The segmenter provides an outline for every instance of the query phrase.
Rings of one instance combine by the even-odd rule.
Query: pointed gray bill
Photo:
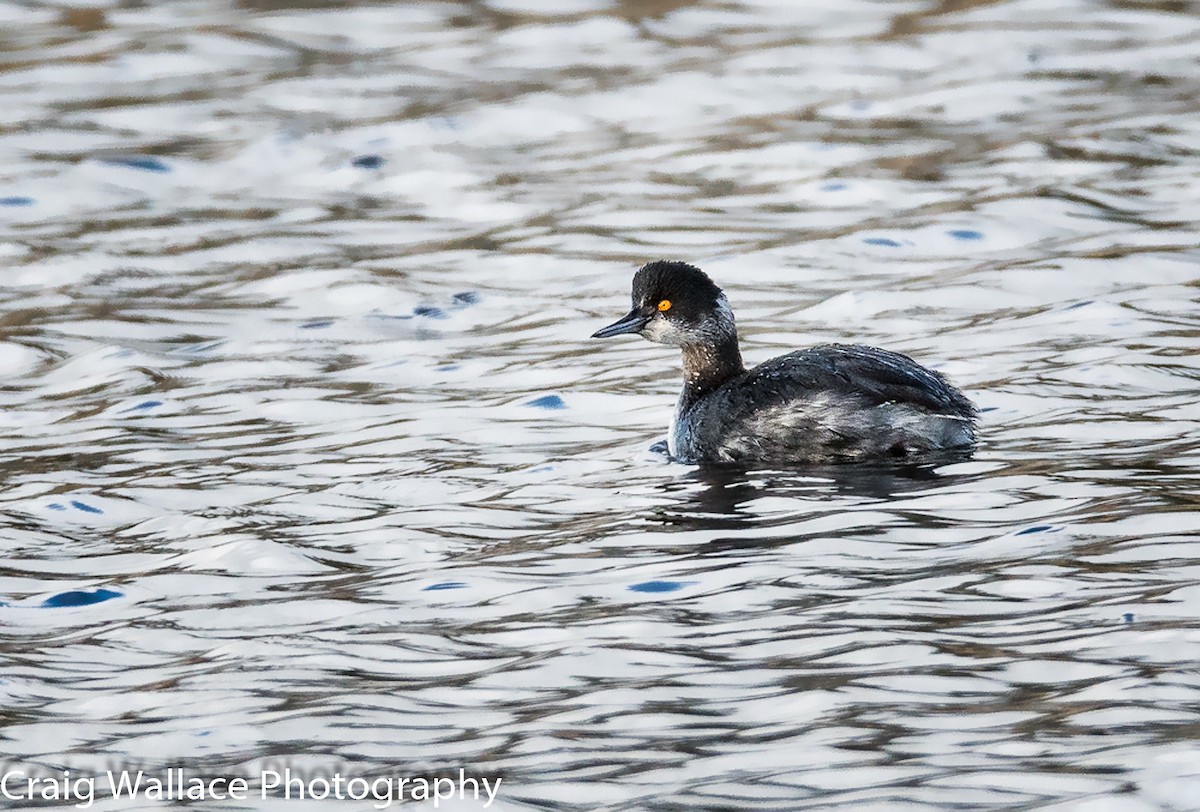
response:
[[[650,319],[635,308],[618,321],[595,332],[591,338],[604,338],[626,334],[637,334],[643,329]]]

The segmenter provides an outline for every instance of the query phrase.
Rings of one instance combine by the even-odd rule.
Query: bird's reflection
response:
[[[837,500],[854,502],[882,501],[928,489],[933,485],[949,485],[964,475],[943,473],[939,468],[963,460],[962,456],[949,457],[944,455],[914,463],[899,464],[800,466],[784,469],[762,469],[727,463],[699,465],[680,478],[661,484],[661,490],[674,496],[669,505],[655,508],[655,519],[665,524],[685,529],[731,530],[748,528],[762,524],[762,516],[748,509],[752,502],[767,497],[826,503]]]

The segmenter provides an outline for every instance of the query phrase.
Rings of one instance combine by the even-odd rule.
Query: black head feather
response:
[[[670,315],[685,321],[698,321],[714,311],[722,294],[721,289],[699,268],[680,261],[656,261],[644,265],[635,275],[632,285],[632,301],[634,307],[647,307],[653,309],[663,300],[671,302]]]

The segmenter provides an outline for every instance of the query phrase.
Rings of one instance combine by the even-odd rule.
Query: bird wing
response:
[[[946,381],[942,375],[922,366],[903,354],[866,346],[831,344],[801,350],[772,359],[751,370],[751,376],[762,381],[760,385],[785,397],[791,391],[827,392],[854,397],[867,405],[900,403],[918,406],[934,413],[970,418],[976,414],[973,404]]]

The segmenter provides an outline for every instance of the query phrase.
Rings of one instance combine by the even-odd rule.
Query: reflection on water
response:
[[[253,774],[264,765],[371,776],[468,771],[506,781],[492,809],[965,808],[1191,809],[1200,795],[1200,564],[1197,258],[1200,19],[1187,4],[1148,2],[647,2],[255,3],[0,5],[0,217],[4,550],[0,570],[2,753],[23,770],[99,771],[113,764]],[[860,341],[897,349],[949,374],[984,410],[977,457],[936,468],[755,471],[673,465],[648,449],[666,430],[680,374],[672,351],[633,340],[598,347],[586,337],[624,301],[634,266],[664,256],[697,262],[728,289],[751,362],[817,341]]]

